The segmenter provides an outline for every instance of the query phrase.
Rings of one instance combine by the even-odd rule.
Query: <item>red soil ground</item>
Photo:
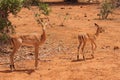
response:
[[[108,17],[112,19],[110,20],[98,20],[99,6],[98,4],[95,4],[91,5],[73,5],[75,6],[69,5],[52,5],[50,6],[52,10],[52,11],[49,16],[51,26],[46,27],[47,38],[46,43],[40,47],[39,58],[39,65],[38,70],[34,70],[34,57],[33,48],[23,48],[14,56],[19,60],[15,60],[16,71],[12,72],[10,72],[9,67],[9,56],[1,56],[0,67],[0,80],[120,80],[120,50],[118,49],[113,49],[116,47],[120,48],[120,15],[113,14]],[[85,33],[94,33],[96,29],[94,25],[95,22],[105,29],[105,32],[100,34],[96,41],[97,45],[98,46],[96,51],[95,52],[95,57],[94,59],[90,59],[91,47],[89,43],[85,48],[85,51],[87,60],[85,61],[76,61],[76,57],[78,42],[77,38],[78,34]],[[19,12],[17,17],[13,17],[11,14],[10,19],[16,27],[16,31],[18,34],[22,34],[26,33],[27,34],[35,33],[42,34],[41,27],[35,22],[33,12],[27,9],[22,9],[20,13]],[[64,23],[64,26],[60,26],[66,13],[68,13],[69,14],[67,19]],[[119,9],[117,9],[113,12],[120,14]],[[88,15],[86,16],[88,17],[84,17],[84,14]],[[80,55],[81,60],[82,59],[82,55]],[[60,9],[63,8],[65,9]]]

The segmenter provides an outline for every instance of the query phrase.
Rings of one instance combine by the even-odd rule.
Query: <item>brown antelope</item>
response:
[[[87,42],[90,41],[92,48],[91,47],[92,51],[92,55],[91,53],[92,58],[94,58],[94,51],[97,47],[96,43],[95,42],[96,38],[100,35],[98,34],[101,33],[104,31],[102,27],[99,27],[99,25],[95,23],[94,23],[97,28],[96,32],[93,34],[91,34],[87,33],[78,35],[79,45],[78,47],[77,60],[79,60],[79,57],[80,47],[83,55],[83,59],[85,60],[85,53],[83,53],[85,47]]]
[[[42,27],[42,31],[43,31],[42,35],[37,35],[39,34],[34,35],[36,34],[30,35],[12,35],[10,36],[11,42],[13,46],[13,51],[10,55],[10,67],[11,71],[15,70],[14,63],[14,55],[18,50],[20,47],[24,45],[25,46],[33,46],[35,49],[35,70],[37,68],[38,64],[38,58],[39,46],[43,44],[45,42],[46,38],[46,34],[45,29],[46,25],[44,21],[42,19],[38,21],[41,25]]]

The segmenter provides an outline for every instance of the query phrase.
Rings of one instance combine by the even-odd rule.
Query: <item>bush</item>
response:
[[[48,4],[44,3],[39,3],[38,7],[39,5],[39,10],[42,10],[43,14],[48,15],[49,15],[49,14],[51,10]]]
[[[29,8],[31,6],[38,6],[38,5],[40,2],[40,0],[23,0],[23,7],[25,7]]]
[[[10,29],[13,30],[13,27],[11,23],[8,18],[9,14],[11,13],[15,15],[18,13],[16,12],[19,12],[22,7],[22,0],[1,0],[0,3],[0,32],[3,33],[4,32],[4,33],[11,32],[8,30]],[[4,28],[9,29],[5,31],[7,32],[4,31]],[[12,30],[12,32],[13,32],[13,31]]]
[[[104,1],[103,2],[101,6],[100,13],[101,18],[103,19],[107,19],[110,13],[112,13],[112,12],[115,7],[112,2],[109,2],[106,0]]]
[[[9,32],[10,34],[14,32],[14,27],[11,22],[8,18],[10,13],[14,15],[15,15],[20,11],[22,7],[27,7],[28,8],[33,5],[38,6],[39,10],[43,10],[43,13],[47,15],[49,14],[50,10],[50,9],[48,4],[40,3],[40,0],[0,0],[0,34],[3,34],[2,38],[1,36],[2,39],[0,40],[4,40],[8,37],[5,38],[5,34],[6,36]]]
[[[6,34],[11,33],[15,32],[14,31],[14,28],[12,27],[14,27],[11,22],[8,18],[8,17],[11,12],[14,16],[15,15],[19,12],[22,7],[23,0],[0,0],[0,35],[1,33],[0,38],[0,42],[6,42],[8,39],[8,35]]]

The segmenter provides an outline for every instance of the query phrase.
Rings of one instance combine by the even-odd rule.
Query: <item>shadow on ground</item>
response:
[[[8,73],[17,72],[29,74],[29,75],[33,73],[34,72],[36,71],[33,69],[24,69],[22,70],[16,70],[12,71],[10,70],[6,70],[0,71],[0,73]]]
[[[72,62],[79,62],[88,60],[92,60],[94,58],[86,58],[86,60],[82,59],[76,60],[78,59],[75,60],[70,61]]]

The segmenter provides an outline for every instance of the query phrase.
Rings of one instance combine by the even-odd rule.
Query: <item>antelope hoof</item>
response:
[[[14,65],[10,65],[10,70],[13,71],[15,70],[15,66]]]
[[[86,61],[86,59],[83,55],[83,60]]]
[[[77,60],[79,60],[79,55],[77,55]]]
[[[92,56],[93,59],[94,57],[94,55],[90,55]]]

